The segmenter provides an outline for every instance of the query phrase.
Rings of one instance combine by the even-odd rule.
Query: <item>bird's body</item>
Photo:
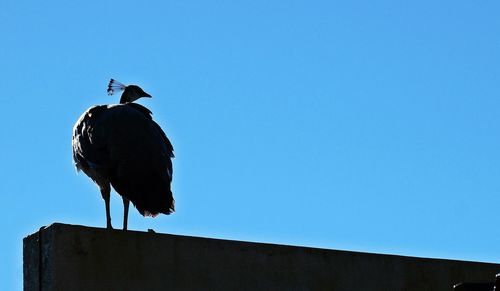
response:
[[[173,147],[163,131],[156,122],[152,121],[151,112],[146,108],[136,103],[127,103],[123,104],[93,106],[84,112],[74,126],[72,143],[73,147],[73,156],[77,169],[81,170],[97,184],[106,203],[107,226],[111,229],[111,220],[109,212],[109,202],[110,184],[122,196],[124,203],[124,229],[127,229],[128,201],[132,202],[141,214],[147,216],[155,216],[160,213],[169,214],[174,211],[174,202],[171,190]]]

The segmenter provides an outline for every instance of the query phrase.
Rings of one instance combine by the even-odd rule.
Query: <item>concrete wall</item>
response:
[[[131,231],[110,230],[63,224],[54,224],[24,239],[24,290],[223,290],[294,290],[383,291],[400,290],[413,291],[452,290],[453,284],[463,281],[492,281],[500,269],[500,265],[494,264],[396,256],[288,246],[212,239]]]

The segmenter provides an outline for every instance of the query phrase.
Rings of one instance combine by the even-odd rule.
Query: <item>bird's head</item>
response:
[[[136,85],[125,85],[113,79],[111,79],[108,85],[108,90],[107,88],[108,95],[112,95],[117,91],[123,91],[122,96],[121,94],[120,104],[124,104],[127,103],[132,102],[142,97],[146,97],[151,98],[152,96],[145,92],[143,89]]]

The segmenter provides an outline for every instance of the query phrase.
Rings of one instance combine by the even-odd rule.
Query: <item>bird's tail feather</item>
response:
[[[159,210],[159,208],[152,205],[147,206],[143,205],[138,205],[133,202],[135,207],[136,207],[142,216],[147,217],[151,217],[155,218],[158,214],[162,213],[167,215],[171,214],[176,211],[175,210],[175,201],[172,196],[171,191],[168,199],[167,197],[166,205],[162,203],[163,205]],[[157,202],[155,205],[159,205]]]

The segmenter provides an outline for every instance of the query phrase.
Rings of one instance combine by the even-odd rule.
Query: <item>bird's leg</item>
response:
[[[127,198],[123,197],[122,196],[124,208],[123,226],[123,230],[127,230],[128,222],[128,217],[129,205],[130,201]]]
[[[111,189],[109,183],[103,187],[100,187],[102,198],[103,198],[105,202],[106,216],[106,221],[107,227],[108,229],[112,229],[110,210],[110,193]]]

